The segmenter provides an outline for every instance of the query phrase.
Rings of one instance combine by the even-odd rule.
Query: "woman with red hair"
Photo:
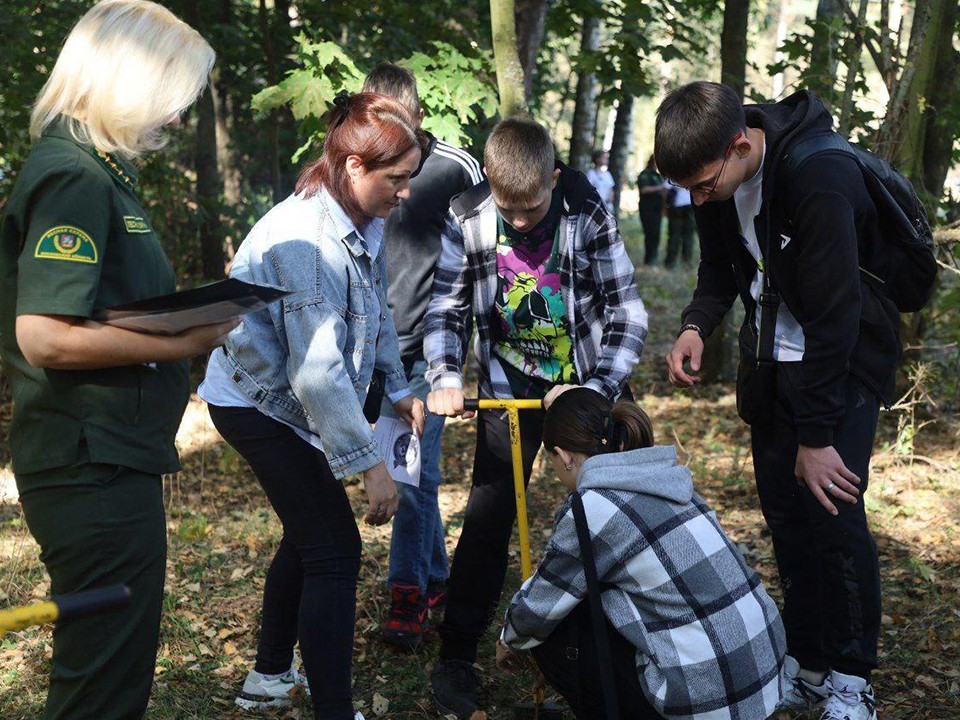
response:
[[[354,514],[341,481],[347,475],[362,474],[368,505],[365,521],[375,526],[387,523],[397,508],[396,489],[373,438],[364,407],[379,406],[374,387],[382,387],[401,418],[423,432],[423,404],[409,393],[387,300],[383,245],[383,218],[408,195],[409,179],[420,164],[423,137],[405,108],[390,98],[369,92],[351,96],[341,93],[335,100],[321,157],[304,170],[295,192],[260,220],[239,248],[231,270],[231,277],[294,291],[280,303],[245,317],[243,324],[229,335],[226,345],[212,354],[200,393],[219,432],[251,466],[283,526],[283,536],[266,578],[257,658],[236,701],[243,709],[285,705],[295,684],[312,693],[315,719],[348,720],[354,717],[350,674],[361,541]],[[293,647],[298,638],[307,681],[293,667]]]

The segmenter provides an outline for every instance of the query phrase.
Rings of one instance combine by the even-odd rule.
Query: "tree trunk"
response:
[[[217,163],[217,115],[215,103],[215,86],[211,77],[210,87],[199,98],[196,106],[197,118],[196,135],[195,166],[197,177],[197,200],[199,215],[199,234],[201,255],[202,273],[205,278],[219,279],[224,277],[223,249],[223,240],[221,231],[220,200],[222,185]]]
[[[853,94],[856,82],[856,78],[861,66],[860,58],[863,50],[864,42],[864,29],[868,0],[860,0],[858,14],[849,43],[847,72],[843,88],[838,126],[838,133],[845,137],[849,136],[853,106]]]
[[[616,114],[613,134],[610,151],[610,158],[608,168],[615,182],[614,191],[614,215],[619,218],[621,193],[626,174],[626,167],[632,145],[634,97],[630,94],[624,94],[620,99]]]
[[[726,0],[724,7],[723,26],[721,34],[721,82],[732,87],[742,98],[745,88],[745,82],[747,51],[747,28],[749,16],[749,0]]]
[[[548,3],[547,0],[515,0],[515,15],[518,53],[524,76],[524,84],[525,98],[527,103],[531,102],[538,54],[544,36],[545,22]]]
[[[747,46],[746,37],[749,14],[749,0],[726,0],[724,7],[724,19],[721,37],[721,81],[733,88],[742,98],[745,88]],[[731,329],[732,319],[729,311],[714,331],[705,342],[701,367],[701,380],[705,385],[722,381],[732,374],[732,360],[731,337],[735,336]]]
[[[584,171],[592,165],[591,155],[596,123],[597,101],[597,84],[594,74],[587,72],[579,72],[576,91],[576,101],[572,126],[569,163],[575,169]],[[581,54],[593,53],[599,48],[600,36],[600,17],[591,16],[584,18],[581,40]]]
[[[289,105],[284,105],[279,111],[279,126],[277,130],[277,156],[280,169],[280,185],[282,198],[287,197],[294,189],[296,173],[292,161],[293,155],[299,145],[297,133],[297,124]],[[294,69],[294,35],[290,17],[291,0],[274,0],[274,18],[273,27],[275,40],[273,46],[278,82],[284,78],[289,70]]]
[[[233,96],[231,90],[231,82],[236,76],[226,70],[226,66],[220,66],[220,69],[215,71],[217,77],[215,103],[217,118],[217,160],[223,183],[223,196],[226,203],[234,207],[240,203],[241,174],[234,156],[234,150],[231,138]],[[217,21],[223,26],[228,26],[232,21],[231,0],[220,0]]]
[[[894,163],[902,173],[912,180],[915,186],[933,194],[934,190],[924,175],[924,163],[927,133],[933,113],[930,104],[937,92],[939,55],[944,50],[952,50],[952,38],[956,15],[956,0],[931,0],[929,22],[916,58],[915,69],[907,97],[905,111],[894,156]],[[939,76],[945,78],[955,79],[954,76]],[[950,61],[948,53],[944,61]],[[935,193],[939,197],[939,187]]]
[[[280,123],[280,113],[274,109],[270,114],[267,130],[270,178],[273,200],[276,205],[284,199],[284,193],[280,163],[279,127]],[[280,80],[280,74],[271,22],[266,5],[266,0],[259,0],[258,18],[260,27],[260,31],[267,71],[267,78],[270,85],[276,85]]]
[[[518,53],[515,8],[514,0],[490,0],[491,22],[499,97],[499,112],[502,119],[526,112],[524,73]]]
[[[892,87],[886,113],[876,143],[876,151],[883,157],[895,163],[902,162],[901,147],[904,143],[907,120],[911,105],[915,104],[917,87],[914,81],[928,28],[937,5],[942,4],[943,0],[918,0],[914,10],[907,53],[902,63],[902,70],[899,77]],[[914,153],[910,148],[904,154],[908,157]]]
[[[840,0],[819,0],[814,23],[814,32],[811,51],[810,66],[814,72],[808,75],[807,87],[831,109],[836,93],[835,83],[839,60],[839,44],[843,18],[843,10]]]
[[[943,110],[960,99],[960,53],[953,46],[953,32],[960,9],[960,0],[951,0],[949,4],[947,16],[939,29],[939,45],[936,68],[934,74],[935,78],[944,78],[945,82],[935,83],[929,98],[926,137],[923,155],[923,173],[925,189],[935,201],[942,196],[947,173],[952,163],[952,149],[960,131],[955,124],[949,123],[943,116]]]
[[[201,266],[201,273],[205,278],[220,279],[224,277],[222,220],[221,215],[221,199],[223,192],[223,185],[218,165],[217,100],[216,68],[208,79],[209,85],[197,100],[195,111],[197,117],[193,158],[196,175],[196,195]],[[185,15],[190,23],[200,31],[217,20],[201,14],[201,6],[197,3],[189,3],[185,8]]]

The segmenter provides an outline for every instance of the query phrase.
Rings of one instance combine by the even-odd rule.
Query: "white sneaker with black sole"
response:
[[[827,700],[830,690],[826,676],[820,685],[815,685],[805,680],[799,676],[801,669],[798,662],[792,657],[788,655],[785,657],[782,677],[785,694],[776,707],[776,712],[798,712],[820,707]]]
[[[295,668],[291,667],[289,671],[278,677],[269,678],[254,670],[248,672],[241,691],[234,701],[236,705],[246,710],[289,706],[292,702],[291,694],[299,687],[309,698],[310,690],[306,678],[300,675]]]
[[[873,687],[863,678],[831,671],[827,683],[830,687],[830,694],[826,701],[820,720],[877,720]]]

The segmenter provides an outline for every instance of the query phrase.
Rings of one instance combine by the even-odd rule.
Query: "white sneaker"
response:
[[[831,671],[828,681],[830,688],[830,693],[821,716],[820,720],[877,720],[873,688],[862,678]]]
[[[354,716],[354,720],[365,720],[365,719],[361,712],[357,711]]]
[[[776,711],[799,711],[818,707],[828,698],[830,690],[826,676],[820,685],[814,685],[798,676],[801,669],[798,662],[792,657],[787,655],[784,662],[782,677],[785,694],[776,707]]]
[[[262,674],[254,670],[248,672],[241,691],[235,699],[235,704],[245,710],[289,706],[292,702],[291,695],[297,687],[301,687],[309,698],[310,690],[306,678],[300,675],[295,668],[291,667],[289,671],[278,678],[270,679],[265,678]]]

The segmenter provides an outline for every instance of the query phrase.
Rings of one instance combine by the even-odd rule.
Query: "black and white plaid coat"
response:
[[[559,164],[564,203],[560,232],[560,269],[561,289],[571,326],[574,361],[580,383],[616,400],[639,359],[647,331],[647,315],[636,286],[634,266],[627,255],[615,221],[583,174]],[[476,353],[480,364],[480,394],[485,397],[512,398],[510,386],[492,350],[493,341],[490,322],[498,290],[497,257],[497,211],[486,181],[454,198],[442,236],[442,247],[425,321],[424,355],[430,367],[426,375],[433,389],[462,387],[462,372],[473,321],[477,327]]]
[[[761,720],[771,715],[782,694],[780,676],[787,643],[777,608],[757,576],[724,533],[712,511],[693,490],[689,469],[677,465],[674,447],[657,447],[595,456],[586,461],[577,480],[592,540],[604,612],[611,625],[636,648],[636,671],[649,702],[666,718],[690,720]],[[556,627],[586,596],[586,583],[570,498],[561,508],[542,563],[514,597],[506,614],[502,640],[514,649],[528,649],[544,641]]]

